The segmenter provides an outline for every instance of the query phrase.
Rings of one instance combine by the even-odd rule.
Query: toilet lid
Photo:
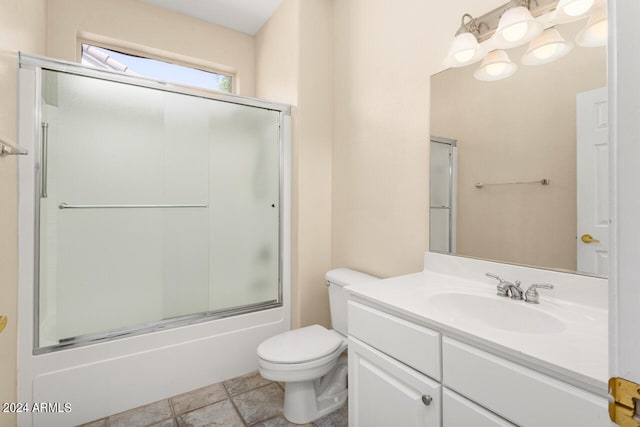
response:
[[[336,334],[319,325],[314,325],[293,330],[277,335],[268,339],[259,345],[257,351],[259,357],[273,363],[302,363],[317,359],[327,355],[336,350],[342,344],[343,340]]]

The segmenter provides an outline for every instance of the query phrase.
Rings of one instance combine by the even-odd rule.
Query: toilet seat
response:
[[[336,352],[342,353],[341,347],[346,346],[345,339],[337,333],[329,330],[319,325],[313,325],[306,327],[289,331],[275,336],[268,339],[259,345],[257,351],[258,357],[269,364],[285,364],[290,365],[307,364],[311,365],[323,363],[323,359],[333,357]]]

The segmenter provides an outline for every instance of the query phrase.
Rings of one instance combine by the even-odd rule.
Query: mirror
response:
[[[520,60],[528,46],[507,50],[508,55],[518,66],[516,73],[507,79],[491,82],[478,81],[472,76],[479,63],[465,67],[448,69],[431,77],[431,169],[430,250],[496,261],[603,276],[607,276],[608,236],[608,166],[606,81],[606,51],[605,47],[585,48],[575,45],[568,55],[552,63],[535,66],[521,65]],[[581,21],[556,27],[566,40],[573,40],[586,22]]]

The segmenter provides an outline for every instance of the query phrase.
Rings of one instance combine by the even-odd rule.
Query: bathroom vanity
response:
[[[349,287],[349,425],[354,426],[513,426],[609,426],[607,407],[607,280],[603,279],[430,253],[426,253],[424,272]],[[510,281],[521,280],[526,287],[534,283],[554,283],[554,290],[540,292],[540,304],[532,304],[496,295],[496,281],[485,276],[486,271],[495,273]]]

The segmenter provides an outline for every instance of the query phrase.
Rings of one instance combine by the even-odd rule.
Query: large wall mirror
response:
[[[552,63],[535,66],[521,65],[520,59],[527,49],[527,45],[507,51],[511,59],[518,64],[518,72],[506,79],[492,82],[478,81],[472,76],[478,64],[446,70],[431,77],[431,177],[430,250],[497,261],[603,276],[607,276],[608,238],[608,154],[606,52],[605,47],[585,48],[576,45],[568,55]],[[579,22],[556,27],[566,39],[572,40],[585,23]]]

